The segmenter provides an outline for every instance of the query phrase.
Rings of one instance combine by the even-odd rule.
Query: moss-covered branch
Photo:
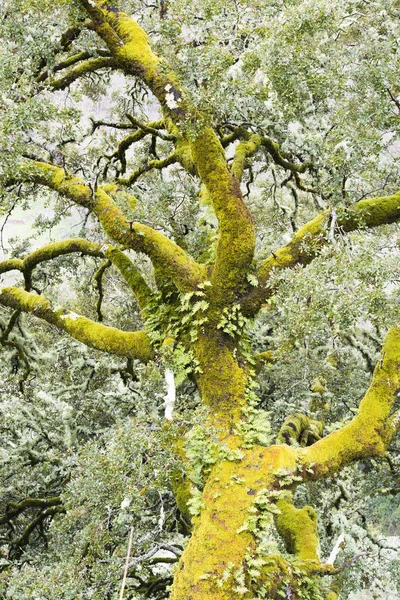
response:
[[[246,295],[242,302],[244,314],[256,314],[265,300],[274,291],[266,285],[273,270],[291,268],[299,264],[305,265],[311,262],[323,246],[330,242],[329,230],[330,213],[327,209],[309,222],[301,227],[287,245],[273,252],[271,256],[262,262],[257,272],[259,285]],[[336,226],[344,233],[353,231],[362,228],[370,228],[392,223],[400,219],[400,191],[393,195],[362,200],[343,210],[337,212]]]
[[[90,347],[113,354],[137,359],[146,363],[154,357],[150,340],[145,332],[127,332],[95,322],[87,318],[68,311],[60,307],[53,307],[49,300],[44,297],[16,288],[9,287],[1,289],[0,296],[0,304],[28,313],[45,321],[70,335],[74,338]]]
[[[0,262],[0,274],[14,270],[20,271],[24,276],[25,282],[25,286],[28,291],[32,288],[32,272],[40,263],[52,260],[57,257],[73,253],[79,253],[92,256],[100,257],[104,257],[103,248],[105,247],[98,243],[91,242],[81,238],[73,238],[48,244],[34,251],[23,259],[8,259]]]
[[[235,150],[234,159],[231,168],[232,173],[234,174],[239,181],[241,181],[245,167],[246,167],[248,159],[254,155],[260,146],[261,142],[261,137],[257,134],[252,134],[245,141],[241,141],[237,146]]]
[[[275,163],[294,174],[296,182],[300,189],[305,189],[298,174],[304,173],[313,164],[310,162],[296,163],[291,160],[291,156],[283,151],[280,147],[278,143],[274,141],[270,138],[262,135],[252,133],[243,127],[233,125],[231,133],[222,138],[221,143],[225,147],[238,139],[242,140],[235,152],[239,158],[241,154],[248,152],[248,157],[252,156],[259,147],[263,147],[269,154]],[[238,150],[241,146],[242,151]]]
[[[138,302],[140,309],[143,311],[150,300],[152,292],[140,272],[130,259],[120,250],[111,246],[109,246],[105,251],[105,255],[107,256],[114,266],[116,266],[134,294]]]
[[[26,181],[32,181],[46,186],[67,197],[77,204],[89,209],[96,215],[107,234],[114,240],[126,247],[145,254],[151,259],[155,267],[161,269],[165,277],[174,282],[180,291],[187,291],[192,289],[201,281],[206,279],[206,269],[197,263],[181,248],[175,243],[164,235],[148,226],[128,220],[113,198],[111,194],[117,191],[117,186],[103,186],[93,190],[82,178],[68,173],[62,168],[41,162],[33,162],[22,166],[20,178]]]
[[[63,503],[59,496],[54,496],[47,498],[26,498],[17,503],[15,502],[7,502],[6,509],[4,515],[0,519],[0,525],[4,524],[15,518],[19,515],[25,511],[29,509],[33,509],[37,508],[42,509],[50,507],[59,506]]]
[[[30,536],[37,527],[41,526],[46,519],[50,517],[54,517],[57,513],[65,512],[65,508],[61,506],[56,506],[54,507],[46,508],[33,518],[31,522],[25,527],[22,534],[12,545],[16,548],[15,553],[15,558],[19,558],[23,551],[24,547],[28,545]]]
[[[104,68],[117,68],[118,65],[114,59],[110,57],[98,57],[96,58],[88,59],[59,79],[48,79],[49,86],[54,90],[62,90],[66,88],[75,81],[83,76],[97,71]]]
[[[112,155],[106,155],[106,158],[110,161],[116,160],[120,162],[121,168],[116,172],[121,173],[125,173],[127,165],[126,158],[126,152],[132,145],[141,140],[147,135],[145,131],[139,130],[130,134],[124,138],[120,141],[117,148]],[[108,164],[103,172],[105,177],[108,169]]]
[[[348,463],[356,459],[371,456],[383,456],[391,439],[396,432],[391,415],[391,411],[400,388],[400,326],[394,326],[387,334],[383,348],[381,361],[376,366],[371,384],[366,394],[360,404],[359,411],[349,424],[318,441],[306,449],[299,450],[299,458],[304,469],[309,469],[309,478],[315,478],[331,475]]]
[[[170,134],[162,131],[161,130],[166,128],[166,124],[163,119],[156,121],[144,123],[140,121],[133,116],[127,113],[127,117],[134,127],[136,127],[144,132],[144,133],[158,137],[163,140],[166,141],[176,142],[178,138],[174,134]]]
[[[254,227],[251,216],[242,196],[239,180],[228,168],[223,148],[215,132],[211,129],[206,129],[192,144],[192,156],[198,172],[210,198],[219,223],[219,233],[216,256],[211,278],[213,285],[215,302],[220,305],[225,305],[234,300],[247,283],[247,273],[254,256],[255,240]]]
[[[102,258],[107,257],[110,265],[112,264],[117,268],[135,296],[142,311],[150,299],[151,290],[142,276],[131,260],[119,249],[109,244],[103,244],[92,242],[82,238],[73,238],[48,244],[34,251],[23,259],[8,259],[0,262],[0,274],[13,270],[17,270],[23,273],[27,292],[32,288],[31,276],[34,269],[40,263],[52,260],[60,256],[75,253]]]
[[[246,283],[246,274],[253,258],[255,241],[254,228],[250,214],[243,200],[238,179],[228,168],[223,147],[214,129],[203,127],[190,141],[186,140],[190,156],[189,164],[193,162],[197,172],[207,190],[219,222],[219,236],[216,259],[211,280],[214,286],[214,296],[217,303],[225,305],[235,300],[236,294]],[[165,67],[157,55],[153,52],[147,35],[134,19],[116,9],[111,9],[104,1],[91,2],[87,0],[79,1],[92,20],[94,29],[107,45],[113,57],[125,73],[137,76],[148,86],[160,102],[164,114],[174,132],[178,131],[178,124],[190,120],[200,121],[202,117],[189,103],[174,74]],[[181,155],[180,162],[187,168],[183,161]]]
[[[278,143],[274,141],[267,137],[262,136],[261,139],[261,145],[266,149],[273,159],[276,164],[293,173],[298,176],[298,174],[303,173],[311,166],[310,162],[299,163],[295,163],[289,159],[289,158],[280,148]]]

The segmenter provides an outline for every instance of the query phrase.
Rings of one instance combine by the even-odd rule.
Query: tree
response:
[[[178,383],[193,381],[201,398],[203,425],[193,425],[190,407],[165,426],[164,439],[185,467],[170,470],[170,484],[190,538],[174,573],[170,599],[291,598],[338,598],[342,574],[358,557],[353,555],[339,567],[320,556],[317,515],[313,507],[294,503],[297,489],[334,476],[354,461],[385,457],[400,423],[396,401],[399,387],[400,329],[393,319],[367,389],[352,419],[344,401],[327,411],[328,390],[317,359],[305,380],[311,394],[294,412],[278,402],[272,416],[261,406],[256,382],[266,364],[272,381],[285,364],[294,380],[289,361],[304,361],[299,322],[283,337],[280,319],[290,305],[293,284],[301,298],[301,278],[315,267],[333,283],[350,234],[356,261],[346,269],[348,278],[368,278],[364,306],[350,299],[348,304],[318,307],[318,289],[305,299],[304,312],[311,303],[315,320],[326,320],[320,331],[330,331],[333,347],[323,357],[336,378],[348,378],[338,346],[349,348],[367,361],[357,368],[354,359],[347,359],[363,386],[373,359],[367,332],[387,324],[379,301],[396,310],[396,300],[385,289],[395,271],[379,276],[371,265],[399,260],[393,238],[400,215],[397,166],[392,157],[398,129],[397,37],[397,3],[311,2],[215,2],[148,5],[131,1],[108,4],[100,0],[61,1],[56,4],[20,0],[2,8],[3,55],[2,62],[2,187],[5,212],[30,196],[48,198],[58,206],[51,226],[72,206],[83,211],[86,226],[81,236],[50,242],[29,252],[21,246],[0,264],[0,272],[20,271],[24,283],[1,289],[0,304],[14,312],[4,325],[1,343],[28,371],[30,359],[23,335],[15,330],[24,312],[93,349],[127,359],[130,376],[134,378],[133,364],[154,362]],[[46,297],[42,289],[57,275],[47,264],[72,254],[102,260],[95,276],[99,297],[97,308],[82,306],[92,319],[67,308],[68,293],[62,306]],[[133,332],[126,314],[121,327],[105,325],[103,278],[110,267],[115,267],[138,304],[133,326],[141,319],[144,327]],[[49,498],[27,498],[8,504],[1,523],[9,523],[26,509],[39,508],[37,519],[29,522],[17,545],[19,558],[34,528],[65,509],[58,494]],[[105,94],[112,86],[114,119],[91,119],[92,146],[86,146],[79,101]],[[340,321],[349,309],[352,326],[364,327],[364,342]],[[145,120],[146,103],[157,99],[160,113],[156,120]],[[265,350],[254,354],[259,324],[264,323]],[[363,238],[377,250],[363,263]],[[74,102],[66,104],[62,90],[71,90]],[[281,337],[282,345],[271,347]]]

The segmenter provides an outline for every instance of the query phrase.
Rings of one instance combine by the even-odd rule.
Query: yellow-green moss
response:
[[[249,293],[243,303],[243,310],[245,314],[253,315],[257,313],[263,303],[272,290],[265,287],[273,269],[289,268],[299,264],[307,264],[315,257],[319,250],[328,240],[326,229],[330,212],[326,210],[299,229],[290,242],[282,248],[277,250],[259,266],[258,277],[260,285]],[[363,200],[339,212],[336,225],[343,231],[349,232],[362,227],[375,227],[385,224],[394,222],[400,219],[400,192],[390,196],[367,199]]]
[[[2,290],[0,294],[0,304],[32,314],[63,330],[79,341],[89,346],[109,353],[138,359],[146,362],[152,359],[154,355],[150,340],[145,332],[126,332],[94,322],[86,318],[67,311],[62,308],[53,308],[50,302],[44,297],[16,288],[9,287]]]
[[[229,172],[223,148],[215,132],[211,128],[207,128],[192,141],[192,156],[200,177],[205,186],[212,201],[213,207],[219,222],[219,234],[216,259],[211,280],[214,287],[214,297],[215,301],[225,305],[234,299],[236,295],[245,282],[248,269],[253,259],[255,243],[254,226],[248,208],[243,200],[238,179],[233,174]]]
[[[23,261],[23,268],[30,270],[42,262],[48,261],[60,256],[72,253],[81,253],[87,255],[99,257],[103,257],[102,244],[91,242],[82,238],[72,238],[48,244],[30,253]]]
[[[98,218],[105,231],[111,238],[125,246],[148,255],[155,265],[177,286],[180,291],[188,291],[207,278],[206,268],[195,261],[180,247],[161,233],[147,226],[134,222],[129,222],[122,211],[107,192],[108,187],[100,187],[94,192],[81,178],[65,173],[64,169],[43,163],[36,162],[25,166],[27,170],[26,177],[30,180],[46,185],[80,205],[91,209]]]
[[[322,438],[324,425],[324,423],[310,418],[306,415],[302,413],[296,413],[287,417],[281,427],[278,436],[278,441],[282,443],[291,444],[295,442],[302,446],[307,446]]]
[[[248,159],[255,154],[261,143],[261,137],[257,134],[252,134],[248,140],[243,141],[238,144],[235,150],[234,160],[232,164],[231,171],[239,181],[241,181],[246,164]]]
[[[116,30],[124,43],[116,57],[129,67],[128,68],[136,67],[136,69],[140,70],[146,82],[148,83],[153,80],[156,74],[159,63],[159,59],[153,52],[150,45],[148,37],[144,30],[137,24],[135,20],[123,13],[119,13],[115,20],[116,26]]]
[[[329,215],[329,211],[325,211],[299,229],[290,242],[285,246],[280,249],[275,251],[272,256],[265,260],[260,267],[258,273],[258,278],[261,284],[264,284],[268,279],[273,269],[279,269],[288,268],[300,263],[304,264],[309,261],[314,257],[316,252],[325,242],[324,235],[325,227]]]
[[[117,67],[116,61],[109,57],[99,57],[86,60],[72,70],[64,76],[58,79],[51,79],[49,82],[50,87],[54,90],[62,90],[66,88],[79,78],[89,73],[91,73],[103,68],[110,67]]]
[[[196,377],[201,393],[203,402],[210,407],[214,424],[222,429],[225,435],[232,433],[241,416],[241,411],[246,405],[245,399],[247,380],[244,370],[240,368],[224,338],[223,333],[211,327],[207,327],[198,334],[198,338],[193,347],[194,354],[199,364],[200,370]]]
[[[175,576],[170,600],[231,600],[235,595],[234,591],[235,583],[230,576],[224,585],[222,579],[225,571],[233,572],[242,568],[247,552],[255,547],[256,541],[252,534],[243,527],[258,491],[274,481],[274,472],[280,469],[293,469],[295,465],[295,452],[287,446],[273,446],[269,448],[255,447],[244,452],[241,462],[224,461],[214,466],[208,479],[203,494],[204,509],[196,519],[193,534],[180,560]]]

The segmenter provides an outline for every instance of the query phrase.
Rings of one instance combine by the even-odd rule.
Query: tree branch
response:
[[[46,186],[69,198],[75,203],[91,210],[96,215],[107,234],[114,240],[126,247],[145,254],[152,260],[154,266],[160,269],[177,287],[181,291],[190,291],[201,281],[206,279],[206,268],[196,262],[171,240],[161,233],[145,225],[135,222],[129,222],[110,194],[117,191],[117,185],[106,185],[93,190],[82,178],[67,173],[63,168],[40,162],[32,162],[21,167],[20,174],[25,181],[32,181]]]
[[[31,276],[32,272],[38,264],[47,261],[52,260],[57,257],[73,253],[79,253],[92,256],[100,257],[104,257],[104,245],[97,243],[91,242],[82,238],[73,238],[48,244],[34,251],[23,259],[8,259],[0,262],[0,274],[13,270],[17,270],[23,273],[26,281],[29,285],[27,286],[29,291],[31,284]]]
[[[6,306],[23,311],[44,320],[70,335],[77,340],[95,349],[130,358],[135,358],[147,363],[154,356],[150,340],[145,332],[127,332],[95,322],[89,319],[59,307],[53,308],[49,300],[44,297],[16,288],[9,287],[1,289],[0,296],[0,304]]]
[[[52,79],[48,82],[50,87],[54,90],[62,90],[66,88],[79,78],[89,73],[91,73],[103,68],[117,68],[118,66],[117,62],[112,57],[97,57],[99,58],[88,59],[59,79]]]
[[[128,186],[135,184],[134,183],[138,180],[140,176],[154,169],[162,171],[161,170],[175,163],[179,162],[179,154],[176,152],[174,152],[166,158],[157,160],[157,159],[149,161],[148,163],[140,167],[135,171],[127,178],[118,178],[117,182],[121,185]]]
[[[238,179],[229,171],[222,145],[215,131],[209,127],[203,127],[189,143],[191,152],[191,159],[212,200],[213,207],[219,221],[219,235],[216,260],[211,278],[215,304],[226,305],[235,300],[238,290],[247,284],[246,274],[253,258],[255,243],[254,227],[248,209],[243,200]],[[117,9],[111,9],[104,1],[93,2],[86,0],[79,1],[92,20],[94,29],[107,45],[112,55],[125,73],[137,76],[150,88],[159,101],[172,129],[176,131],[178,124],[201,119],[202,115],[190,104],[179,86],[173,73],[167,69],[163,69],[160,59],[152,51],[148,37],[141,27],[130,17]]]
[[[318,441],[306,449],[298,450],[300,465],[305,471],[305,478],[315,479],[333,474],[346,464],[357,459],[370,456],[383,456],[396,430],[390,413],[400,388],[400,326],[395,326],[388,331],[382,351],[382,359],[376,366],[371,384],[366,394],[360,404],[359,411],[349,424]]]
[[[242,309],[245,315],[255,315],[267,298],[274,292],[266,286],[273,270],[279,270],[293,267],[297,265],[307,265],[313,260],[323,246],[329,243],[329,234],[327,230],[329,225],[330,212],[326,210],[300,228],[289,243],[285,246],[273,252],[271,256],[262,262],[257,273],[259,284],[242,299]],[[400,219],[400,191],[390,196],[362,200],[341,211],[337,210],[336,224],[340,231],[344,233],[349,232],[366,227],[370,228],[392,223]]]
[[[291,554],[295,555],[298,560],[310,561],[319,561],[319,539],[317,521],[317,516],[314,509],[310,506],[306,506],[301,509],[295,507],[293,501],[293,493],[286,490],[278,500],[276,505],[280,512],[275,519],[277,530],[279,534],[284,540],[286,548]]]
[[[231,170],[238,180],[241,181],[245,167],[249,158],[255,154],[261,144],[261,137],[257,134],[252,134],[254,135],[249,135],[248,139],[239,143],[235,150],[234,159],[232,165]]]
[[[62,505],[61,497],[57,496],[46,498],[26,498],[18,503],[12,502],[8,502],[6,506],[5,514],[0,518],[0,526],[8,522],[16,517],[23,512],[28,509],[37,508],[41,509],[56,506]]]
[[[119,270],[124,279],[128,284],[131,290],[136,297],[140,309],[143,311],[151,299],[152,292],[140,272],[130,259],[120,250],[114,247],[109,246],[105,252],[105,254],[110,260]]]

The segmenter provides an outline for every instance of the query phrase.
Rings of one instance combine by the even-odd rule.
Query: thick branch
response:
[[[236,148],[234,158],[231,169],[232,173],[236,176],[239,181],[241,181],[245,167],[246,167],[248,159],[254,155],[260,146],[261,142],[261,138],[258,134],[254,134],[249,136],[249,138],[239,143]]]
[[[213,205],[214,210],[219,222],[219,236],[217,246],[216,260],[213,268],[211,280],[214,287],[214,298],[218,304],[225,305],[234,300],[247,281],[247,273],[254,256],[255,238],[254,227],[250,213],[243,199],[238,179],[227,167],[224,151],[216,134],[212,129],[206,129],[204,133],[198,135],[192,146],[193,159],[200,177],[205,186]]]
[[[82,254],[94,256],[103,257],[104,255],[101,244],[90,242],[84,239],[78,238],[51,243],[36,250],[23,259],[11,259],[5,260],[0,263],[0,274],[14,270],[18,270],[23,273],[26,291],[32,290],[32,273],[38,264],[51,260],[59,256],[78,252]]]
[[[370,456],[383,456],[390,441],[396,432],[391,415],[391,411],[400,387],[400,326],[394,326],[387,334],[382,351],[382,359],[376,366],[371,384],[366,394],[360,404],[359,411],[349,424],[315,443],[307,449],[299,450],[299,456],[302,467],[311,473],[310,478],[316,478],[332,474],[348,463],[357,459]]]
[[[43,262],[48,261],[60,256],[72,253],[77,253],[102,258],[106,257],[115,266],[116,266],[134,294],[141,310],[145,307],[150,298],[151,290],[138,270],[129,258],[120,250],[112,245],[96,243],[80,238],[74,238],[51,243],[36,250],[31,253],[24,259],[10,259],[0,262],[0,274],[13,270],[20,270],[24,275],[26,286],[28,292],[32,286],[31,278],[32,272],[37,265]]]
[[[110,260],[119,270],[124,279],[128,284],[131,290],[135,295],[141,310],[145,309],[151,298],[152,292],[138,269],[126,255],[120,250],[110,246],[105,252],[105,254]]]
[[[210,128],[203,128],[190,143],[191,156],[200,178],[205,185],[212,201],[213,207],[219,221],[220,231],[216,261],[211,279],[214,287],[214,294],[216,302],[225,305],[235,299],[238,290],[246,284],[246,273],[253,258],[255,241],[254,229],[250,214],[243,200],[238,180],[229,170],[227,164],[223,148],[216,133]],[[149,87],[159,101],[168,120],[176,125],[189,120],[197,120],[202,117],[188,102],[183,91],[179,87],[173,74],[162,66],[160,60],[152,50],[146,33],[131,17],[116,9],[111,10],[103,1],[93,2],[86,0],[79,1],[93,21],[93,28],[106,43],[112,55],[125,73],[137,76]]]
[[[24,179],[44,185],[71,199],[75,203],[92,210],[99,220],[105,231],[110,237],[124,246],[148,255],[155,267],[160,268],[165,276],[169,278],[182,291],[190,290],[206,277],[206,269],[197,263],[190,257],[176,244],[161,233],[149,227],[136,222],[129,222],[110,194],[117,186],[103,186],[94,190],[81,178],[68,173],[62,168],[39,162],[32,162],[32,165],[25,165]]]
[[[270,257],[263,261],[258,270],[259,286],[253,289],[243,300],[242,306],[245,314],[256,314],[265,300],[273,291],[267,284],[273,270],[293,267],[299,264],[305,265],[311,262],[323,246],[329,242],[329,224],[330,212],[326,210],[299,229],[292,239],[287,245],[272,253]],[[350,232],[365,227],[369,228],[392,223],[400,219],[400,191],[390,196],[362,200],[337,214],[336,226],[342,232]]]
[[[52,307],[51,303],[44,297],[16,288],[9,287],[0,291],[0,304],[9,307],[26,312],[44,320],[70,335],[77,340],[95,349],[122,356],[139,359],[143,362],[147,362],[153,358],[153,352],[150,340],[145,332],[127,332],[95,322],[89,319],[59,307]]]

